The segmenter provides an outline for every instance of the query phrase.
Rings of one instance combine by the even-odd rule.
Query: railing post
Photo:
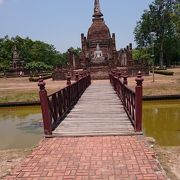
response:
[[[142,77],[142,75],[140,71],[139,71],[136,79],[135,80],[137,84],[135,88],[135,113],[136,111],[135,115],[136,113],[135,122],[135,131],[137,132],[141,132],[142,130],[142,103],[143,89],[142,84],[144,80]]]
[[[83,76],[83,72],[80,73],[80,77],[82,80]]]
[[[88,73],[89,79],[89,86],[91,83],[91,73],[89,69]]]
[[[67,78],[67,86],[70,86],[71,84],[71,77],[69,72],[68,71]]]
[[[38,85],[40,89],[39,94],[41,107],[43,120],[44,128],[44,133],[46,137],[50,137],[52,134],[52,130],[51,115],[50,116],[48,101],[47,92],[45,88],[45,81],[44,83],[43,79],[39,79],[39,81]]]
[[[126,96],[125,89],[125,85],[129,84],[128,83],[127,79],[128,77],[129,76],[125,75],[123,77],[123,103],[126,108]]]
[[[85,69],[83,72],[83,77],[86,77],[87,75],[87,71]]]
[[[78,72],[76,72],[75,77],[76,82],[79,81],[79,76]]]
[[[121,79],[121,72],[118,72],[117,75],[118,75],[118,79]]]
[[[124,76],[123,77],[123,83],[124,85],[128,85],[128,81],[127,80],[128,76],[126,75]]]
[[[77,90],[77,96],[76,98],[78,101],[79,97],[79,73],[77,71],[75,75],[75,79],[77,83],[76,89],[77,87],[76,92]]]

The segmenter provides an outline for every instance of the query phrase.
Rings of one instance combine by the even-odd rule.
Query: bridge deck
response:
[[[117,96],[109,82],[110,81],[94,81],[91,86],[87,89],[80,99],[76,105],[62,123],[58,126],[54,132],[54,135],[63,136],[74,136],[95,135],[130,135],[135,133],[132,125],[130,121],[127,116],[122,104]]]

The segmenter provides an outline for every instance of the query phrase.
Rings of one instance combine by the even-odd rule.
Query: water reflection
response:
[[[161,101],[152,101],[144,102],[143,107],[143,130],[146,136],[150,136],[154,137],[159,145],[168,146],[175,146],[180,145],[180,100],[168,101],[163,100]]]
[[[25,107],[16,107],[4,108],[0,108],[0,135],[1,139],[0,144],[0,149],[9,149],[14,148],[12,149],[23,148],[29,148],[35,146],[42,137],[42,120],[40,108],[39,106],[29,106]]]
[[[43,135],[42,120],[40,108],[39,106],[28,106],[26,107],[18,107],[4,108],[0,108],[0,138],[1,136],[0,145],[0,149],[7,149],[28,148],[32,147],[36,145]],[[143,107],[143,130],[146,136],[150,136],[154,137],[159,145],[169,146],[173,146],[180,145],[180,99],[175,101],[152,101],[144,102]]]

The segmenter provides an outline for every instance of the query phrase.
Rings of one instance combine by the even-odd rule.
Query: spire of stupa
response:
[[[102,17],[103,15],[101,12],[100,8],[100,4],[99,0],[95,0],[94,5],[94,13],[93,17],[98,18]]]

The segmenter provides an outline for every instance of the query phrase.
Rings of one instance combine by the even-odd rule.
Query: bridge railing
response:
[[[111,84],[122,102],[125,110],[132,123],[134,127],[136,132],[141,132],[142,130],[142,101],[143,89],[142,85],[143,79],[141,73],[142,72],[139,72],[136,79],[135,78],[136,84],[135,90],[131,89],[128,85],[127,76],[123,76],[122,78],[120,73],[112,72],[109,75]]]
[[[39,94],[41,107],[43,119],[44,129],[44,133],[46,137],[50,136],[52,135],[52,131],[60,124],[67,114],[71,109],[77,102],[83,93],[86,89],[91,83],[91,79],[90,75],[85,75],[84,77],[82,74],[80,80],[77,74],[76,75],[76,82],[75,82],[71,84],[71,78],[69,74],[67,77],[67,86],[64,88],[52,94],[48,95],[47,96],[47,92],[45,88],[45,83],[42,78],[41,80],[40,78],[38,85],[40,89]]]

